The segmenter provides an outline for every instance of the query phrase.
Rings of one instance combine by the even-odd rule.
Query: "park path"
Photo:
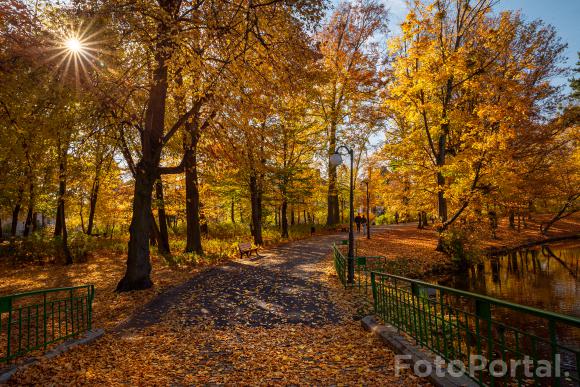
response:
[[[185,325],[208,324],[218,327],[225,327],[233,324],[257,327],[272,327],[283,324],[302,324],[308,326],[318,326],[330,323],[338,323],[341,317],[328,294],[328,289],[323,286],[319,280],[329,265],[325,260],[332,244],[346,238],[346,233],[337,234],[317,236],[307,239],[288,243],[259,251],[259,256],[234,260],[225,265],[209,269],[192,278],[184,283],[165,292],[148,304],[127,322],[121,325],[120,329],[145,327],[162,321],[169,311]]]
[[[130,328],[143,328],[163,321],[169,313],[184,325],[204,324],[218,328],[234,325],[242,325],[254,327],[272,327],[287,324],[298,324],[314,327],[326,324],[335,324],[346,318],[352,318],[337,310],[335,303],[329,295],[328,282],[323,279],[329,268],[329,261],[325,259],[330,252],[331,245],[347,238],[348,233],[337,233],[328,235],[320,235],[260,250],[258,256],[233,260],[224,265],[209,269],[195,276],[182,284],[163,293],[153,300],[126,322],[118,327],[117,332]],[[414,223],[373,227],[373,233],[383,233],[396,228],[414,227]],[[362,233],[356,233],[355,238],[365,238]]]

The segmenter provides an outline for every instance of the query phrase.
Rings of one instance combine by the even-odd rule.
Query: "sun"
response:
[[[79,26],[76,28],[69,27],[64,29],[58,29],[54,31],[54,46],[47,48],[54,53],[45,59],[48,63],[54,61],[54,71],[66,75],[73,75],[78,84],[82,78],[88,78],[93,71],[100,71],[102,60],[97,56],[104,54],[101,46],[104,41],[96,39],[100,32],[93,29],[91,25],[84,26]]]
[[[79,39],[75,37],[71,37],[65,41],[65,47],[72,53],[77,54],[84,50],[83,44]]]

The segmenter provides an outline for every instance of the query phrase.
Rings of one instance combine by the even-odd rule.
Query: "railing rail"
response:
[[[345,288],[355,288],[372,297],[375,313],[380,318],[411,337],[420,345],[439,355],[448,362],[459,361],[467,367],[475,360],[485,359],[488,364],[495,360],[502,360],[507,367],[507,375],[496,374],[478,364],[467,374],[481,386],[510,385],[537,385],[580,386],[580,319],[573,317],[509,302],[483,295],[385,273],[386,261],[385,257],[355,257],[355,277],[353,283],[347,283],[347,259],[338,246],[333,244],[334,265],[339,279]],[[549,366],[551,377],[545,377],[546,361]]]
[[[417,341],[420,345],[429,349],[449,362],[459,360],[467,367],[475,354],[488,361],[501,360],[507,365],[507,375],[503,376],[485,370],[477,370],[470,375],[479,385],[540,385],[573,386],[579,384],[578,371],[580,367],[580,348],[573,344],[573,340],[580,340],[580,319],[513,303],[477,294],[394,275],[373,271],[371,275],[372,293],[375,312],[382,320],[396,327]],[[549,362],[552,377],[548,378],[538,370]],[[523,363],[527,358],[531,363],[528,373]]]
[[[358,256],[354,257],[354,279],[353,283],[347,283],[347,272],[348,268],[347,261],[348,258],[341,252],[339,246],[333,244],[333,252],[335,269],[343,286],[346,288],[354,287],[370,295],[371,283],[370,272],[376,270],[383,270],[386,263],[386,258],[383,256]]]
[[[73,337],[91,329],[92,323],[92,306],[94,298],[94,285],[84,285],[73,287],[59,288],[0,296],[0,363],[6,363],[27,353],[41,349],[46,349],[48,345]]]

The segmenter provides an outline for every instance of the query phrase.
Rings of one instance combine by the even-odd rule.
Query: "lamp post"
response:
[[[371,224],[370,219],[370,202],[369,185],[369,181],[370,180],[366,179],[362,182],[366,185],[366,211],[367,223],[366,227],[367,235],[367,239],[371,239],[370,228]]]
[[[353,154],[353,150],[343,145],[341,145],[335,149],[334,153],[330,158],[331,165],[338,166],[343,162],[340,150],[345,150],[350,157],[350,184],[349,188],[350,192],[349,203],[349,240],[348,249],[347,266],[348,270],[347,275],[347,283],[354,283],[354,231],[353,227],[354,219],[354,198],[353,185],[354,181],[353,174],[354,167]]]

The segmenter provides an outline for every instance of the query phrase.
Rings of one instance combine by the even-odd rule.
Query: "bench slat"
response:
[[[238,244],[239,249],[242,250],[249,250],[253,247],[251,247],[251,243],[242,243]]]

